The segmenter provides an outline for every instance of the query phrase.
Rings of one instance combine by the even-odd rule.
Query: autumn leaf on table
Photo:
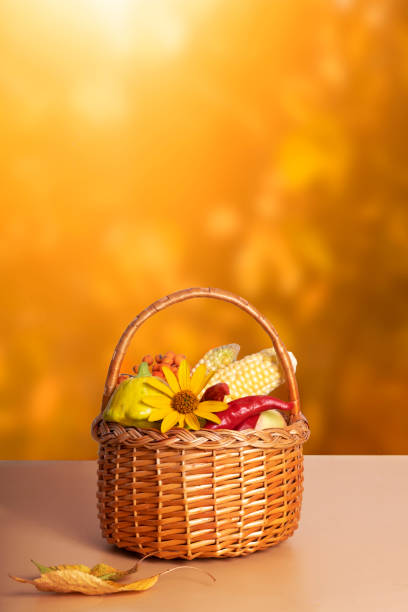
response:
[[[32,560],[32,562],[39,570],[41,574],[57,570],[78,570],[105,580],[116,580],[130,574],[136,573],[140,563],[151,555],[146,555],[128,570],[118,570],[106,564],[102,563],[97,564],[91,568],[81,564],[76,564],[72,565],[62,564],[54,566],[45,566],[37,562]]]
[[[208,574],[215,582],[215,578],[211,574],[193,566],[178,566],[161,572],[155,575],[127,584],[119,584],[115,581],[125,576],[137,572],[139,561],[128,570],[119,570],[102,563],[98,564],[91,568],[81,564],[69,565],[64,564],[53,566],[45,566],[33,561],[42,574],[33,581],[9,575],[14,581],[31,584],[41,591],[64,593],[76,592],[88,595],[99,595],[133,591],[138,592],[150,589],[158,580],[159,576],[180,569],[193,569]]]

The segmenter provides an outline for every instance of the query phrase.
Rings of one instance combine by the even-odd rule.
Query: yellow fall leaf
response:
[[[149,589],[157,582],[160,575],[179,569],[192,569],[201,571],[207,574],[215,581],[214,577],[210,574],[193,566],[180,566],[163,571],[155,575],[127,584],[118,584],[115,580],[136,572],[140,561],[127,570],[118,570],[101,562],[91,568],[82,564],[70,565],[62,564],[48,567],[32,561],[42,573],[40,577],[31,580],[9,575],[14,581],[31,584],[38,590],[43,591],[61,593],[70,593],[75,592],[87,595],[97,595],[110,594],[128,591],[142,592]]]
[[[57,570],[61,570],[65,569],[70,570],[79,570],[85,573],[94,575],[105,580],[109,579],[112,580],[116,580],[127,575],[134,573],[138,570],[139,563],[140,563],[151,555],[146,555],[128,570],[119,570],[113,567],[103,563],[97,564],[91,568],[82,564],[61,564],[53,566],[45,566],[33,560],[32,563],[40,570],[41,574]]]
[[[92,567],[90,571],[91,574],[98,577],[106,576],[107,575],[124,573],[112,567],[103,563],[99,563]],[[132,571],[128,571],[129,574]]]
[[[61,564],[53,566],[45,566],[33,560],[32,559],[32,563],[40,570],[41,574],[52,571],[56,570],[69,569],[76,569],[88,573],[92,572],[89,567],[82,564]]]
[[[124,591],[143,591],[149,589],[157,582],[159,575],[152,576],[129,584],[120,585],[110,580],[104,580],[87,572],[76,569],[59,569],[53,571],[44,573],[40,577],[33,580],[29,580],[13,576],[9,576],[18,582],[31,584],[41,591],[64,593],[78,592],[88,595],[97,595],[117,593]]]

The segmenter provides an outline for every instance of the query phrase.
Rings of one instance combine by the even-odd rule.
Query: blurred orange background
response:
[[[298,360],[298,377],[304,412],[311,422],[312,436],[304,451],[310,453],[408,453],[407,300],[407,151],[408,27],[401,2],[329,0],[283,2],[219,0],[150,1],[142,0],[2,0],[0,7],[1,168],[3,305],[0,359],[1,389],[1,459],[83,459],[96,457],[97,446],[90,436],[90,423],[99,410],[106,372],[115,344],[126,325],[139,311],[164,294],[191,286],[216,286],[243,295],[269,318]],[[268,339],[249,317],[231,305],[196,299],[155,315],[135,337],[124,371],[148,352],[183,351],[193,364],[210,346],[239,341],[242,355],[268,346]]]

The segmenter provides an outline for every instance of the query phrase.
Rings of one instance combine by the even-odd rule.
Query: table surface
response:
[[[182,612],[231,609],[235,612],[247,611],[249,606],[265,610],[315,612],[369,611],[374,612],[406,612],[408,608],[408,511],[408,456],[305,456],[305,489],[300,526],[293,536],[278,546],[242,558],[194,560],[191,564],[211,572],[217,579],[215,585],[201,573],[181,571],[164,575],[150,591],[91,597],[78,594],[60,595],[38,592],[33,586],[12,581],[7,573],[30,579],[39,575],[29,559],[48,565],[63,563],[83,563],[90,566],[102,561],[115,567],[129,568],[137,556],[114,548],[102,539],[96,515],[96,461],[0,461],[2,566],[0,574],[0,610],[7,612],[36,610],[47,611],[86,610],[123,611],[139,609],[145,612],[164,610]],[[136,577],[146,577],[179,563],[149,558],[142,565]]]

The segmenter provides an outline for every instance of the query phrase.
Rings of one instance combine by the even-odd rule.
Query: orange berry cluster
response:
[[[181,354],[177,354],[171,351],[164,354],[157,354],[154,358],[151,354],[145,355],[142,359],[142,361],[147,363],[151,372],[153,376],[159,377],[164,379],[164,375],[162,370],[162,366],[166,366],[171,369],[173,373],[177,374],[179,366],[182,360],[185,359],[185,356]],[[134,366],[133,371],[137,372],[139,366]]]

